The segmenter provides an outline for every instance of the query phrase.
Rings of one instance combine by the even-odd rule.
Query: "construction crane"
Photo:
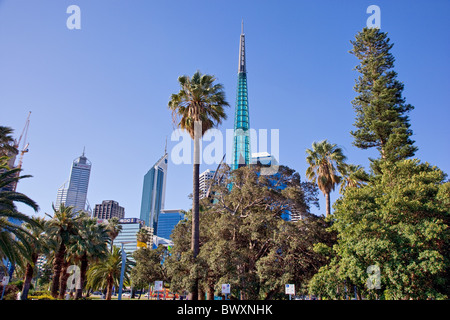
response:
[[[209,186],[206,194],[206,198],[209,198],[211,193],[212,185],[214,184],[216,177],[217,174],[225,158],[226,153],[225,155],[224,153],[223,157],[216,170],[214,173],[213,178],[211,180],[211,184]],[[222,174],[218,181],[220,183],[222,179],[224,174]]]
[[[31,110],[28,115],[26,120],[25,125],[19,138],[19,139],[15,141],[14,147],[18,150],[20,150],[19,160],[18,165],[14,168],[18,168],[17,176],[19,176],[20,172],[21,167],[22,169],[23,158],[24,154],[28,152],[29,150],[28,148],[29,144],[27,141],[28,127],[29,129]],[[14,184],[14,186],[13,190],[16,191],[17,185],[17,180]],[[20,143],[22,141],[22,137],[23,139],[22,147],[23,148],[19,149]]]

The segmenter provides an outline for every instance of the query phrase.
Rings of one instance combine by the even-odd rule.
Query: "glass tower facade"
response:
[[[122,228],[122,229],[118,236],[114,240],[114,245],[120,248],[123,241],[124,251],[129,255],[130,259],[132,253],[137,250],[137,234],[140,229],[144,226],[144,222],[139,219],[135,218],[126,218],[118,220]]]
[[[242,25],[242,31],[240,37],[239,59],[238,72],[238,80],[236,101],[234,129],[233,146],[233,154],[231,168],[233,170],[249,164],[251,159],[250,155],[251,153],[250,147],[249,122],[248,88],[247,87],[246,57],[245,48],[245,35],[243,29],[243,22]]]
[[[145,225],[153,229],[153,234],[157,234],[158,220],[161,210],[164,209],[164,205],[166,182],[168,158],[168,154],[166,152],[165,155],[157,161],[155,165],[150,169],[144,177],[142,197],[141,204],[140,219],[144,221]]]
[[[161,238],[167,239],[171,239],[171,235],[174,228],[180,221],[184,219],[184,214],[180,212],[182,211],[180,210],[161,210],[161,212],[158,221],[158,226],[156,235]]]
[[[81,156],[73,161],[69,181],[59,188],[57,195],[57,199],[55,205],[56,209],[59,209],[60,204],[63,203],[67,206],[73,206],[75,211],[86,210],[87,198],[87,194],[91,169],[92,164],[85,156],[84,151]]]

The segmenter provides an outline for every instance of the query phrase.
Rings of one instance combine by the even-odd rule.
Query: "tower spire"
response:
[[[245,51],[245,36],[243,27],[243,19],[241,25],[241,30],[239,52],[238,83],[235,114],[234,132],[233,151],[231,167],[233,170],[249,164],[251,159],[250,152],[249,119],[248,97],[247,86],[246,60]]]
[[[239,60],[238,73],[246,73],[246,67],[245,48],[245,43],[244,24],[242,19],[241,28],[240,42],[239,51]]]
[[[166,135],[165,148],[164,154],[167,154],[167,137]]]

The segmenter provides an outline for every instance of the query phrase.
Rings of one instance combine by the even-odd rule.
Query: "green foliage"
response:
[[[33,294],[34,295],[28,295],[28,299],[31,300],[57,300],[56,298],[52,297],[52,295],[48,292],[44,293],[46,294],[41,294],[37,295]]]
[[[37,291],[30,291],[30,293],[28,296],[28,300],[56,300],[56,299],[52,297],[49,291],[45,290],[41,290]]]
[[[117,289],[120,285],[120,278],[122,262],[122,250],[116,246],[114,246],[111,252],[108,252],[106,258],[97,262],[88,269],[87,276],[87,282],[86,289],[98,290],[106,288],[107,292],[106,299],[110,301],[112,293],[112,288],[114,285]],[[134,262],[130,261],[128,256],[125,261],[124,283],[131,281],[129,277],[131,269],[134,265]]]
[[[14,138],[12,137],[13,129],[9,127],[1,126],[0,127],[0,157],[6,156],[9,157],[14,154],[17,155],[18,151],[14,144]]]
[[[350,132],[354,138],[353,144],[357,147],[364,149],[375,147],[380,151],[381,158],[394,161],[412,157],[417,149],[410,138],[412,134],[407,113],[413,109],[412,105],[406,103],[402,95],[404,85],[397,78],[397,74],[393,69],[395,59],[390,51],[393,47],[386,33],[382,32],[377,28],[365,28],[356,34],[355,40],[351,42],[354,48],[349,52],[358,58],[360,63],[355,69],[360,73],[354,88],[358,94],[352,102],[356,115],[356,120],[354,124],[357,130]]]
[[[360,292],[370,298],[381,297],[396,299],[425,299],[429,298],[440,299],[449,295],[446,273],[449,263],[449,182],[445,182],[446,175],[438,168],[414,159],[399,161],[395,163],[386,162],[380,165],[383,175],[374,176],[366,186],[349,189],[335,204],[335,212],[331,229],[338,233],[338,242],[333,248],[334,256],[328,265],[322,268],[310,284],[310,291],[331,298],[335,298],[336,283],[341,284],[356,285]],[[368,277],[367,268],[372,265],[378,265],[381,269],[381,290],[370,291],[365,287]]]
[[[311,149],[306,149],[307,157],[306,159],[309,166],[306,171],[306,176],[312,183],[316,184],[326,197],[326,214],[328,217],[331,213],[330,202],[330,192],[334,190],[336,185],[340,183],[342,178],[339,174],[345,167],[345,162],[346,158],[343,153],[342,149],[335,144],[331,144],[326,140],[319,142],[313,142]]]
[[[20,293],[20,289],[15,283],[11,282],[7,285],[6,285],[3,298],[5,300],[16,300],[16,298],[19,291]],[[0,296],[3,291],[3,286],[0,282]]]
[[[165,284],[169,279],[167,276],[166,268],[165,264],[162,263],[167,256],[167,252],[164,246],[160,245],[155,249],[146,248],[142,248],[137,250],[133,253],[133,257],[137,265],[131,270],[131,280],[135,287],[140,288],[146,288],[150,283],[154,283],[156,281],[164,281]]]
[[[31,176],[20,176],[21,168],[10,169],[7,164],[8,157],[0,157],[0,261],[7,259],[20,266],[24,266],[25,261],[31,256],[32,246],[29,232],[21,224],[25,222],[33,225],[37,225],[30,217],[18,211],[16,203],[21,203],[26,205],[37,211],[39,207],[34,201],[25,195],[15,191],[12,187],[22,179]],[[14,219],[21,223],[14,223],[9,220]]]
[[[201,204],[202,211],[200,217],[201,224],[200,235],[201,248],[198,258],[194,260],[188,246],[189,241],[188,236],[191,225],[191,213],[186,214],[186,220],[177,225],[172,235],[175,244],[171,251],[171,255],[166,261],[172,289],[188,290],[195,279],[200,279],[200,285],[210,299],[214,294],[219,295],[221,284],[226,283],[231,284],[232,298],[251,299],[265,299],[286,298],[283,287],[287,283],[296,283],[299,290],[306,286],[307,281],[326,260],[313,251],[314,244],[320,241],[329,245],[333,242],[331,233],[325,231],[327,225],[322,218],[308,214],[309,206],[316,203],[318,190],[310,183],[301,182],[298,173],[291,169],[281,166],[277,175],[271,176],[260,176],[256,167],[244,167],[230,172],[228,166],[219,173],[223,183],[213,186],[214,200],[204,199]],[[295,223],[284,221],[281,217],[288,210],[303,213],[303,220]]]
[[[218,83],[214,84],[216,80],[215,75],[201,74],[198,70],[192,77],[185,75],[178,78],[180,90],[177,94],[172,94],[167,107],[172,111],[173,121],[180,128],[187,131],[194,140],[194,123],[201,120],[202,129],[201,136],[208,130],[218,125],[227,118],[223,108],[229,106],[224,94],[223,85]]]

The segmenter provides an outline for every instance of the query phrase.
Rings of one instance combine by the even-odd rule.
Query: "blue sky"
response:
[[[29,151],[24,157],[23,172],[34,176],[19,183],[18,189],[37,201],[41,208],[39,215],[52,212],[51,205],[56,199],[57,190],[68,178],[72,161],[86,148],[86,155],[93,164],[88,194],[88,199],[92,207],[103,200],[115,200],[125,207],[126,217],[139,217],[143,176],[164,152],[165,136],[169,136],[169,152],[177,142],[170,141],[173,126],[167,103],[171,94],[178,91],[177,77],[184,74],[192,75],[196,70],[215,75],[224,86],[229,103],[228,118],[220,127],[223,132],[233,126],[241,19],[245,22],[250,119],[251,127],[257,129],[280,129],[280,162],[298,171],[304,179],[306,169],[305,150],[315,141],[326,139],[343,147],[349,161],[368,168],[368,158],[377,156],[376,150],[361,150],[353,147],[351,134],[355,115],[351,103],[355,95],[353,88],[357,74],[353,69],[359,61],[348,52],[351,48],[350,40],[366,25],[368,5],[376,4],[381,8],[381,29],[387,32],[394,45],[395,67],[399,80],[405,84],[404,98],[416,108],[410,114],[411,128],[418,148],[417,157],[439,167],[449,174],[449,119],[450,65],[449,58],[450,2],[445,0],[423,1],[241,1],[64,0],[0,0],[0,124],[14,128],[16,138],[21,134],[28,112],[32,111],[28,135]],[[169,163],[166,197],[166,209],[190,209],[188,194],[192,192],[192,166],[188,164],[176,165]],[[74,4],[81,8],[81,30],[70,30],[66,27],[67,7]],[[325,209],[324,198],[320,193],[321,209],[312,211],[322,215]],[[23,212],[33,214],[32,210],[21,206]],[[216,167],[202,165],[201,170]],[[339,196],[334,192],[332,202]]]

